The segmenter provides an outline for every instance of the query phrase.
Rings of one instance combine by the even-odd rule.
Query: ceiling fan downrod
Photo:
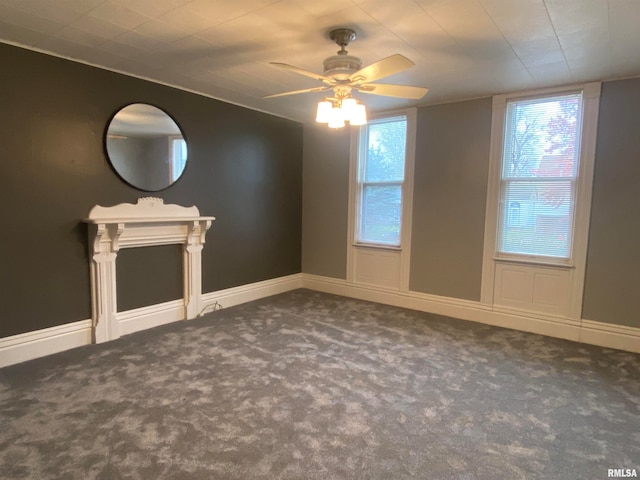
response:
[[[346,49],[350,42],[356,40],[356,33],[353,29],[343,28],[339,29],[335,29],[330,32],[330,37],[341,49],[337,52],[339,56],[340,55],[346,55],[349,53]]]
[[[336,54],[327,58],[323,61],[323,72],[325,76],[331,77],[338,83],[343,83],[348,81],[350,76],[362,68],[362,62],[360,58],[348,54],[346,47],[352,41],[356,39],[356,33],[353,29],[343,28],[331,30],[329,36],[334,42],[342,48]]]

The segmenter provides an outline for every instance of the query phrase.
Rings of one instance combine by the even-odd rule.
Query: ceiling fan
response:
[[[422,87],[387,84],[371,83],[386,77],[398,73],[414,66],[414,62],[399,54],[392,55],[363,68],[361,59],[348,54],[346,48],[350,42],[356,39],[356,31],[346,28],[341,28],[330,31],[330,37],[340,48],[336,55],[330,56],[323,61],[323,74],[316,74],[288,64],[276,62],[270,62],[276,67],[315,79],[323,83],[321,86],[269,95],[262,98],[273,98],[304,93],[319,92],[333,90],[333,97],[329,97],[319,104],[317,120],[322,123],[329,123],[330,127],[339,127],[344,125],[344,120],[350,121],[351,125],[366,123],[366,115],[364,111],[364,106],[357,103],[356,99],[351,96],[351,91],[356,91],[369,94],[418,100],[428,92],[427,88]],[[345,118],[344,111],[347,107],[355,112],[357,104],[360,108],[361,114],[365,115],[364,121],[358,118]],[[328,116],[330,110],[343,109],[342,122],[331,122]],[[324,115],[320,114],[324,109]]]

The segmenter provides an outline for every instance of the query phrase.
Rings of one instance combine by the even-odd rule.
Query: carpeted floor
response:
[[[594,347],[304,290],[300,290],[213,313],[203,318],[133,334],[110,343],[84,347],[0,370],[0,477],[42,479],[404,479],[413,478],[433,480],[606,479],[610,468],[636,468],[640,473],[640,355]]]

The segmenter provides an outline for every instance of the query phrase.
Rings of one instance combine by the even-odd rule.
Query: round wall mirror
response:
[[[168,187],[178,180],[184,171],[187,160],[187,145],[180,127],[166,112],[152,105],[137,103],[128,105],[116,112],[108,125],[105,136],[105,147],[109,161],[119,176],[129,184],[141,190],[150,191],[158,191]]]

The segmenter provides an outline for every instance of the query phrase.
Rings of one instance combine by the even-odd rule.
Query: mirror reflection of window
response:
[[[170,137],[170,142],[171,173],[170,181],[176,181],[183,172],[186,165],[187,157],[187,146],[185,140],[181,137]]]
[[[110,122],[105,133],[105,147],[108,158],[115,172],[130,185],[145,191],[157,191],[165,189],[179,179],[185,168],[188,157],[186,144],[183,133],[174,119],[161,109],[147,104],[130,104],[116,112]]]

